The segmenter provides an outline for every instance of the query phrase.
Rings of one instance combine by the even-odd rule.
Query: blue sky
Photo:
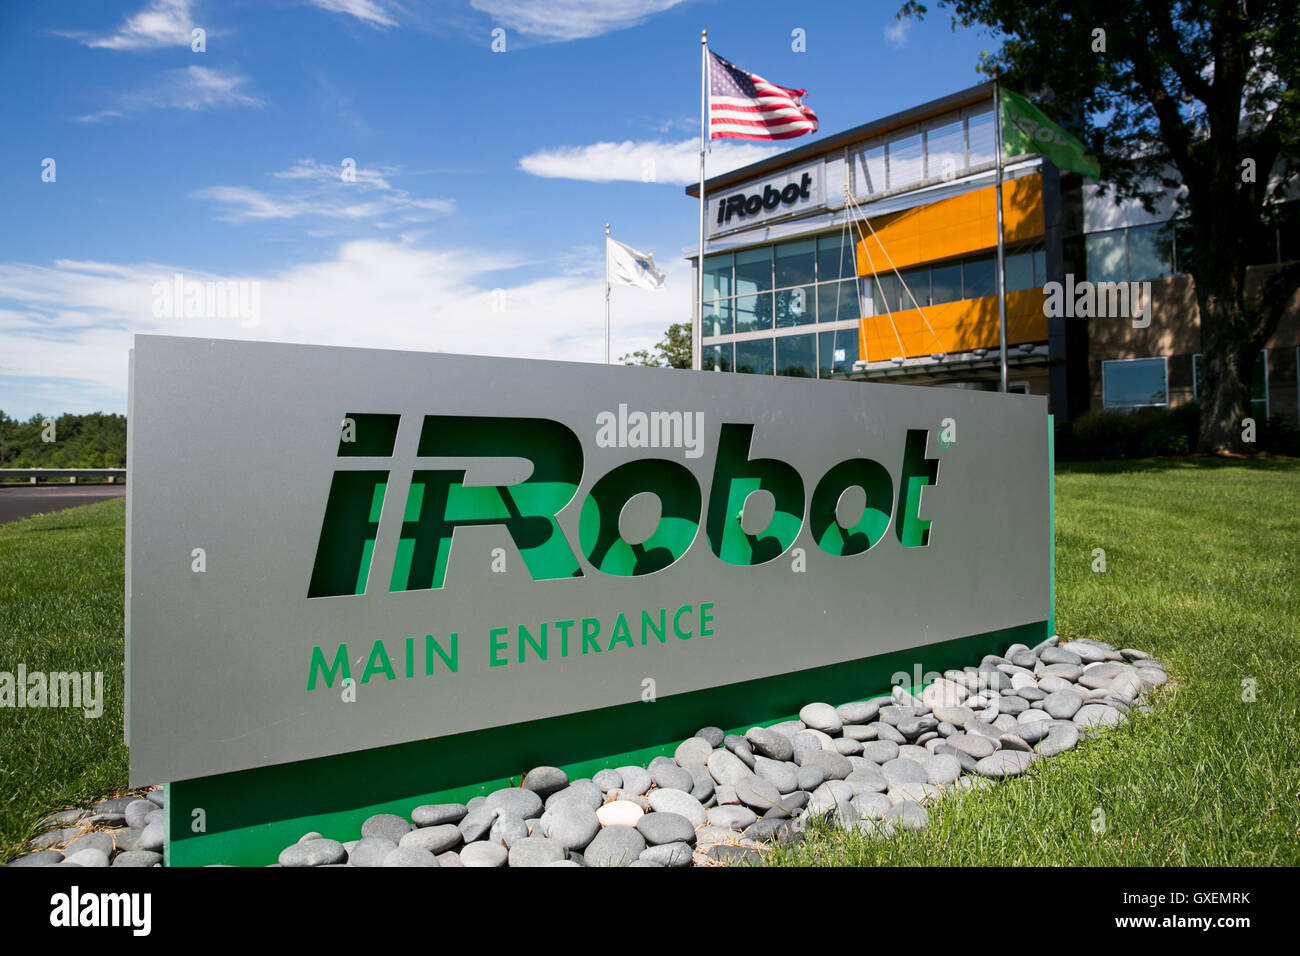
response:
[[[806,88],[824,136],[974,84],[978,53],[996,43],[987,33],[952,29],[945,13],[899,25],[896,1],[793,5],[762,0],[439,0],[427,4],[406,0],[134,0],[126,2],[7,3],[0,7],[0,77],[4,90],[0,165],[0,410],[17,417],[68,411],[125,411],[126,359],[132,333],[143,332],[595,361],[603,360],[603,222],[611,221],[615,236],[653,255],[669,277],[661,293],[616,287],[613,296],[613,355],[652,345],[670,323],[688,318],[692,291],[682,250],[695,242],[698,209],[681,191],[698,166],[699,29],[708,28],[712,50],[776,83]],[[177,272],[190,282],[242,282],[257,307],[256,323],[212,312],[188,316],[159,304]],[[744,165],[783,146],[714,141],[709,172]],[[806,53],[792,50],[795,29],[805,31]],[[194,29],[205,30],[205,51],[192,50]],[[355,182],[344,182],[343,161],[355,160]]]

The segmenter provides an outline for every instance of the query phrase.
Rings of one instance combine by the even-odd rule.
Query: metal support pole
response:
[[[610,308],[611,290],[609,276],[609,246],[610,224],[605,222],[605,286],[604,290],[605,310],[605,364],[610,364]]]
[[[1008,378],[1007,325],[1005,303],[1005,269],[1004,265],[1002,148],[999,81],[995,78],[993,92],[994,104],[996,211],[997,247],[997,288],[999,319],[1000,392],[1008,392]]]
[[[707,111],[709,66],[708,62],[707,31],[701,30],[702,61],[700,115],[701,128],[699,172],[699,244],[697,260],[697,290],[696,307],[692,325],[692,367],[697,370],[702,369],[702,322],[703,316],[705,225],[706,207],[705,184],[705,155],[708,139],[708,118]]]

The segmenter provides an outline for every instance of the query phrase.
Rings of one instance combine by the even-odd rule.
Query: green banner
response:
[[[1097,181],[1099,172],[1098,160],[1086,153],[1083,145],[1079,140],[1049,119],[1025,97],[1003,88],[1001,92],[1001,127],[1004,158],[1033,153],[1040,153],[1062,170],[1076,171]]]

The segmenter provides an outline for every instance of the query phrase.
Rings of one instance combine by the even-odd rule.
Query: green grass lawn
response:
[[[802,848],[780,852],[773,861],[792,865],[883,864],[936,865],[1295,865],[1300,863],[1300,541],[1300,462],[1188,460],[1061,465],[1057,477],[1057,627],[1063,637],[1091,637],[1148,651],[1169,665],[1171,678],[1148,716],[1134,711],[1128,723],[1059,757],[1038,762],[1026,776],[951,799],[930,809],[930,830],[882,842],[817,830]],[[103,670],[107,703],[98,721],[57,709],[0,711],[0,860],[13,857],[44,814],[121,791],[126,784],[126,751],[122,744],[122,500],[114,500],[0,527],[0,670]],[[1094,548],[1105,549],[1106,573],[1092,571]],[[1242,701],[1245,680],[1254,681],[1256,701]]]
[[[1132,713],[1129,722],[1058,757],[1038,762],[1024,777],[998,783],[987,791],[963,794],[930,809],[930,829],[881,842],[819,830],[799,849],[779,855],[790,865],[1295,865],[1300,862],[1300,645],[1300,462],[1187,460],[1062,465],[1057,474],[1057,628],[1063,638],[1088,637],[1145,650],[1170,665],[1171,682],[1159,691],[1153,714]],[[1092,571],[1095,548],[1105,549],[1106,573]],[[1242,701],[1245,680],[1255,681],[1255,702]]]
[[[124,790],[127,779],[127,749],[123,744],[123,692],[124,500],[120,498],[0,526],[0,671],[15,672],[20,662],[31,672],[103,671],[104,703],[103,715],[90,719],[75,708],[0,709],[0,861],[18,855],[25,840],[35,834],[37,821],[54,809],[89,806],[91,802]]]

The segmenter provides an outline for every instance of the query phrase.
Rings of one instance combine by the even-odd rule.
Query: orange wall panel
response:
[[[871,220],[871,230],[857,245],[857,269],[860,276],[892,273],[890,262],[899,270],[924,263],[952,258],[994,248],[997,242],[996,231],[995,186],[988,187]],[[1015,244],[1043,236],[1041,177],[1034,174],[1004,183],[1003,206],[1006,243]]]
[[[957,353],[979,348],[997,349],[999,334],[998,310],[996,295],[925,307],[924,314],[916,309],[861,318],[859,331],[861,358],[870,361],[884,361],[897,356],[918,357],[940,352]],[[1007,293],[1008,345],[1044,341],[1047,337],[1047,322],[1043,308],[1045,297],[1040,288]]]

